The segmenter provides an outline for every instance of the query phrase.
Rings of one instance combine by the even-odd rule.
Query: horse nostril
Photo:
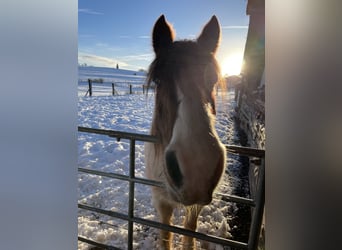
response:
[[[168,173],[171,178],[176,186],[179,187],[181,186],[183,182],[183,178],[178,162],[176,155],[174,151],[169,151],[167,152],[166,153],[166,165]]]

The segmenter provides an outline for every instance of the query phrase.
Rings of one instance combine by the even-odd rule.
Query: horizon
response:
[[[221,42],[217,52],[216,57],[221,67],[222,75],[231,75],[238,74],[241,67],[250,17],[246,15],[247,0],[239,0],[223,2],[219,0],[209,1],[200,1],[190,0],[186,2],[178,0],[167,2],[148,0],[141,2],[125,1],[115,2],[108,0],[99,1],[85,0],[78,0],[78,66],[84,65],[98,67],[115,68],[118,63],[120,69],[124,69],[136,71],[143,70],[147,71],[150,64],[154,58],[151,34],[155,21],[163,14],[176,31],[176,40],[191,39],[196,39],[203,27],[214,14],[218,18],[221,29]]]

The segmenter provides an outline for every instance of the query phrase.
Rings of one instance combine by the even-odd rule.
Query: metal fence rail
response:
[[[227,151],[230,153],[245,155],[261,158],[260,173],[258,180],[257,192],[257,196],[255,200],[250,199],[237,196],[219,193],[215,193],[213,197],[220,198],[225,201],[245,204],[254,207],[249,235],[248,242],[246,243],[200,233],[174,226],[164,224],[154,221],[148,220],[134,216],[134,191],[135,183],[160,187],[164,187],[163,183],[157,181],[135,177],[135,142],[138,141],[158,143],[158,139],[153,136],[142,134],[123,132],[111,130],[106,130],[82,127],[78,127],[78,131],[82,132],[99,134],[117,138],[118,142],[122,139],[128,139],[130,143],[130,154],[129,175],[124,175],[82,168],[78,168],[79,172],[103,176],[118,179],[129,182],[128,214],[126,214],[105,210],[78,203],[79,208],[114,217],[120,219],[128,221],[128,238],[127,242],[129,250],[133,249],[133,224],[137,223],[156,228],[161,229],[207,241],[227,246],[243,249],[253,250],[257,249],[261,226],[265,199],[264,184],[265,186],[265,169],[264,163],[265,151],[259,149],[230,145],[226,145]],[[115,247],[102,244],[80,236],[79,235],[78,240],[104,249],[120,249]]]

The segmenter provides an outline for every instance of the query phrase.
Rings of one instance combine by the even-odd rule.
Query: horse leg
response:
[[[194,231],[196,230],[197,226],[197,220],[199,215],[201,211],[203,206],[201,205],[194,205],[192,206],[186,207],[186,213],[184,223],[184,228]],[[187,236],[184,235],[182,240],[183,248],[184,249],[195,249],[196,247],[194,238]]]
[[[155,206],[160,217],[160,222],[164,224],[170,225],[170,222],[172,215],[174,207],[168,203],[164,201],[159,200]],[[172,246],[172,236],[171,232],[162,230],[160,230],[160,243],[161,249],[169,250]]]

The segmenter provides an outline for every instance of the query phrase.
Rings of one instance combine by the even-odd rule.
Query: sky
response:
[[[217,15],[221,28],[221,43],[216,55],[223,74],[233,74],[238,72],[241,66],[248,28],[249,18],[246,14],[247,0],[167,0],[78,0],[78,61],[80,65],[85,64],[89,66],[114,67],[118,64],[121,69],[137,70],[142,69],[147,70],[149,65],[154,59],[151,37],[154,24],[159,17],[164,14],[168,22],[172,24],[176,32],[176,40],[183,39],[196,39],[205,25],[213,15]],[[232,71],[235,66],[235,73],[229,72],[228,67]]]

